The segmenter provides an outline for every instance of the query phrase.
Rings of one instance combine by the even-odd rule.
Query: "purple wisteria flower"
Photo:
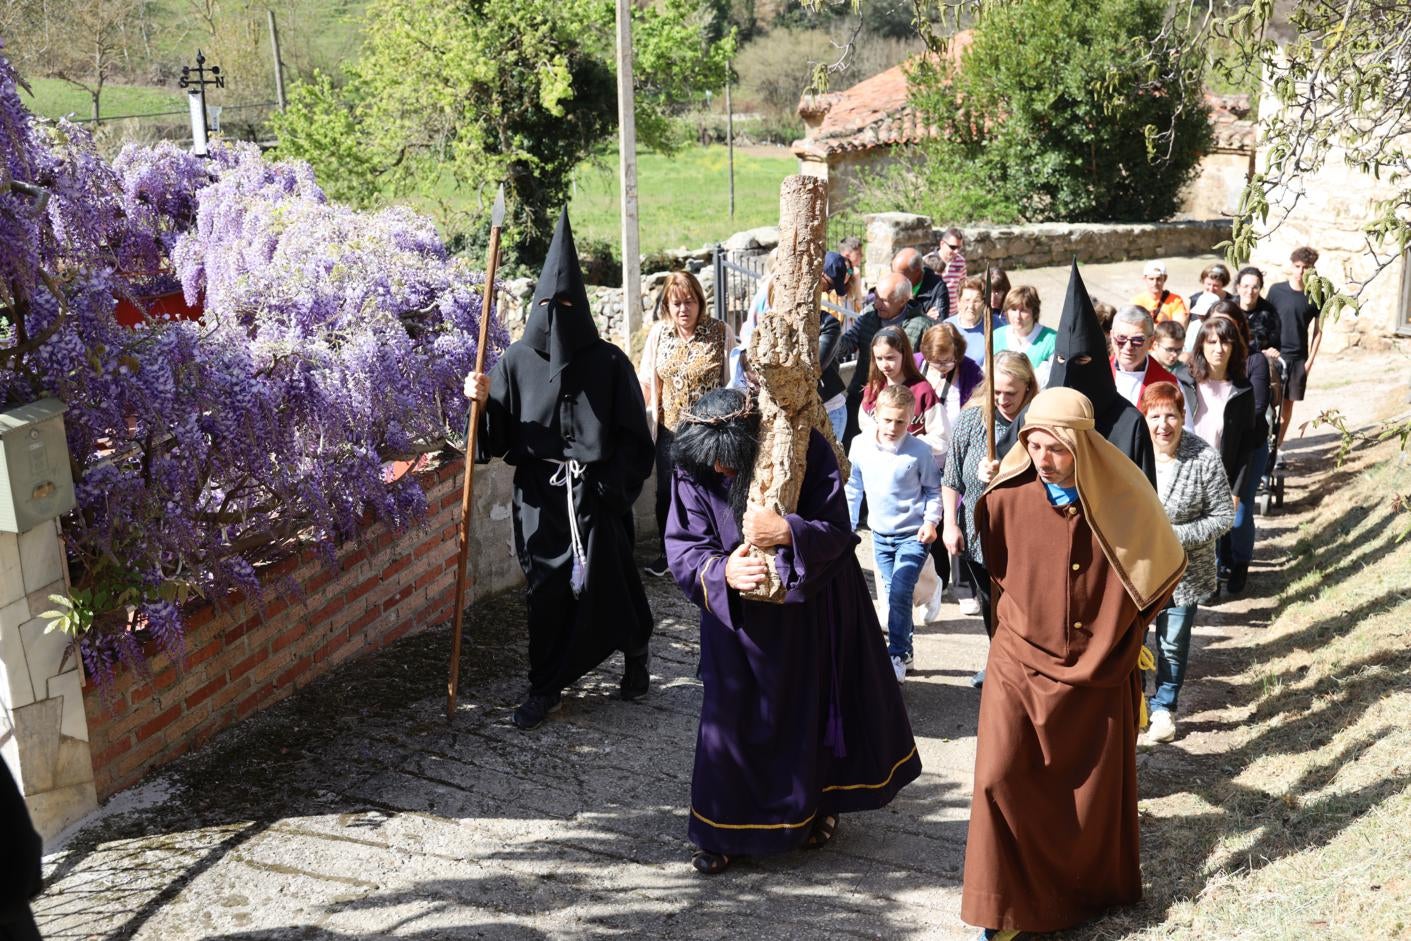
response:
[[[99,157],[88,134],[71,124],[38,122],[21,105],[15,73],[0,54],[0,184],[18,180],[48,194],[42,209],[32,187],[0,186],[0,391],[8,407],[46,395],[63,399],[79,507],[62,525],[71,556],[75,596],[96,612],[95,628],[83,640],[84,664],[101,680],[120,662],[141,662],[130,628],[130,608],[151,637],[178,659],[183,649],[181,603],[191,596],[259,595],[258,565],[278,552],[313,544],[332,560],[337,544],[357,536],[369,517],[401,527],[427,509],[421,489],[411,478],[387,483],[386,462],[438,449],[463,433],[466,411],[460,381],[474,365],[484,276],[449,254],[429,221],[404,208],[362,213],[328,201],[306,163],[267,163],[252,145],[216,146],[210,159],[195,158],[169,143],[126,147],[111,164]],[[180,287],[189,303],[205,306],[201,322],[150,320],[127,330],[114,317],[116,297],[139,298]],[[510,339],[500,323],[491,322],[488,364]]]

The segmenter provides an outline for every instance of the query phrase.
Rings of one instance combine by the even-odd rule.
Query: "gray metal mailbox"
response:
[[[72,509],[76,503],[62,416],[67,405],[51,397],[0,413],[0,494],[0,531],[16,533],[25,532]]]

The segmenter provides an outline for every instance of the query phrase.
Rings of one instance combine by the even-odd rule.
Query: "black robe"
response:
[[[1074,261],[1056,338],[1055,355],[1048,382],[1047,388],[1067,387],[1083,393],[1093,402],[1095,429],[1132,460],[1155,486],[1155,460],[1148,427],[1142,414],[1135,406],[1117,392],[1108,357],[1107,342],[1087,291]],[[1011,426],[1016,437],[1023,421],[1017,421]],[[1090,358],[1081,364],[1073,360],[1085,355]]]
[[[526,577],[531,693],[552,694],[577,680],[619,649],[629,656],[646,655],[653,619],[634,559],[633,505],[653,467],[654,447],[646,422],[644,404],[631,362],[619,348],[601,339],[594,327],[565,212],[560,219],[523,337],[506,349],[491,373],[491,390],[478,433],[477,461],[500,455],[514,467],[514,527],[516,554]],[[573,589],[574,558],[565,486],[551,482],[562,469],[555,461],[581,464],[581,475],[572,488],[575,514],[586,561],[586,581],[576,598]]]
[[[0,921],[0,938],[39,938],[28,904],[40,891],[42,883],[41,863],[42,843],[31,822],[26,803],[7,766],[0,762],[0,848]]]

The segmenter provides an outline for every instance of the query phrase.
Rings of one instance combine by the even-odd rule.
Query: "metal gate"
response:
[[[766,277],[765,270],[768,254],[764,253],[731,252],[716,244],[712,258],[712,267],[714,294],[714,317],[728,323],[738,337]],[[838,316],[846,329],[857,316],[857,312],[824,301],[821,306]]]
[[[767,254],[726,251],[721,245],[717,244],[712,255],[715,318],[727,322],[737,336],[749,313],[751,305],[764,280]]]

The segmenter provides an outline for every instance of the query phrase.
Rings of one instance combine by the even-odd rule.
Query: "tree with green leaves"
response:
[[[939,193],[941,216],[1002,221],[1151,221],[1171,216],[1208,143],[1210,131],[1199,78],[1205,62],[1175,61],[1153,73],[1146,52],[1170,30],[1165,4],[1157,0],[987,0],[972,9],[972,42],[956,56],[949,55],[948,39],[923,29],[933,54],[916,61],[910,72],[912,102],[940,134],[924,148],[923,172],[934,195]]]
[[[505,236],[512,253],[529,262],[543,255],[557,210],[567,201],[574,167],[609,140],[616,127],[616,96],[612,48],[614,4],[605,0],[373,0],[366,17],[366,44],[340,85],[324,75],[292,92],[289,109],[274,122],[279,154],[309,160],[336,197],[366,204],[384,196],[435,193],[449,186],[478,193],[485,213],[497,183],[508,185],[511,210]],[[723,86],[734,34],[713,42],[710,10],[692,0],[666,0],[633,13],[637,130],[643,147],[669,150],[676,144],[669,116],[674,104],[694,99],[700,90]],[[477,231],[479,218],[442,219],[453,235]]]
[[[0,21],[0,29],[9,30],[13,48],[7,46],[6,53],[29,75],[59,79],[85,92],[91,101],[90,117],[95,123],[101,120],[101,97],[106,86],[115,80],[124,67],[128,42],[127,25],[140,8],[139,0],[54,0],[54,2],[13,4]]]
[[[1221,17],[1207,11],[1208,33],[1220,39],[1228,52],[1214,66],[1225,74],[1253,73],[1264,78],[1264,99],[1259,116],[1262,162],[1242,198],[1228,252],[1234,263],[1248,260],[1260,239],[1277,229],[1299,199],[1305,180],[1335,160],[1378,181],[1380,194],[1372,200],[1363,229],[1372,266],[1357,286],[1338,288],[1324,278],[1311,279],[1310,292],[1323,303],[1324,317],[1335,317],[1344,308],[1356,306],[1360,289],[1404,256],[1411,245],[1411,0],[1300,0],[1287,11],[1287,30],[1276,30],[1274,0],[1254,0]]]

